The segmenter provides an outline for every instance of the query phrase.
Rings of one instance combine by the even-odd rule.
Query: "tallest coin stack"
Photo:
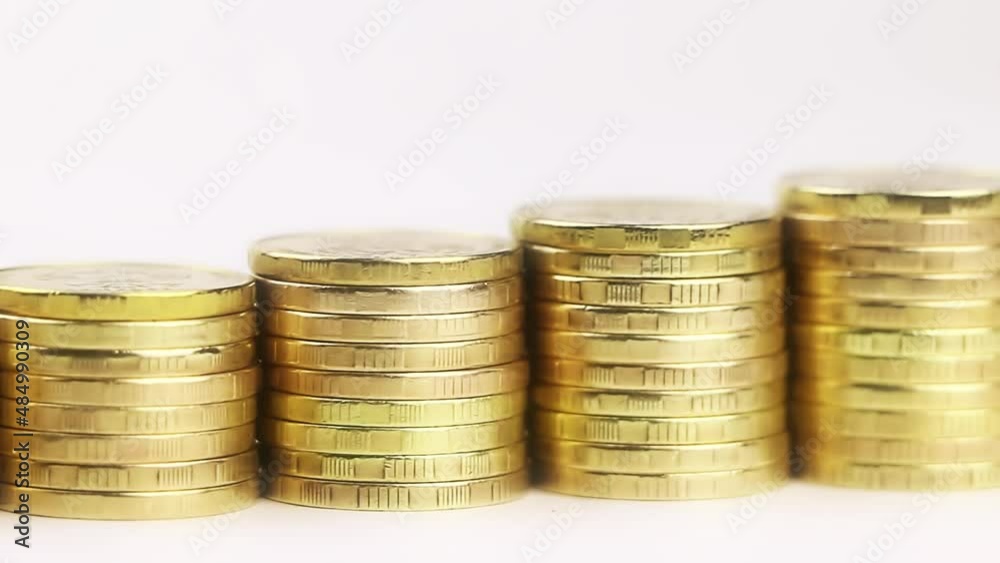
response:
[[[368,510],[428,510],[479,506],[508,501],[526,487],[523,415],[528,368],[524,357],[520,250],[505,240],[488,237],[405,231],[366,231],[279,236],[258,242],[251,253],[252,268],[258,277],[266,334],[263,349],[269,387],[261,433],[268,452],[269,498],[314,507]]]
[[[531,288],[534,368],[534,457],[542,487],[555,491],[593,497],[659,500],[709,498],[749,494],[784,482],[788,451],[784,405],[786,368],[783,289],[779,221],[769,212],[745,207],[670,201],[607,201],[559,202],[541,210],[523,210],[514,227],[524,242]]]
[[[950,172],[925,172],[919,176],[880,172],[844,172],[787,177],[785,200],[795,302],[794,418],[799,452],[806,477],[824,483],[867,488],[920,489],[957,489],[1000,486],[1000,180]]]

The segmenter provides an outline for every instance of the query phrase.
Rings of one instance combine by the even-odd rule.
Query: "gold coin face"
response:
[[[589,471],[557,465],[540,464],[537,468],[539,487],[550,491],[586,497],[628,500],[687,500],[721,498],[751,495],[763,489],[784,485],[788,479],[788,464],[786,459],[779,462],[739,470],[684,473],[667,473],[651,475],[635,475]]]
[[[260,484],[257,479],[250,479],[240,483],[201,489],[176,491],[140,492],[122,493],[71,491],[37,488],[20,488],[7,484],[0,484],[0,510],[12,512],[18,508],[20,495],[30,495],[32,514],[60,518],[133,521],[190,518],[229,513],[250,507],[259,496]]]
[[[511,393],[460,399],[407,401],[342,399],[313,397],[277,392],[270,392],[264,401],[266,414],[277,419],[314,424],[384,428],[391,427],[436,427],[475,424],[502,420],[523,414],[527,396],[523,390]]]
[[[531,459],[583,470],[612,473],[641,474],[688,473],[745,469],[789,459],[789,434],[780,434],[759,439],[726,443],[665,446],[606,444],[536,438]]]
[[[251,423],[236,427],[203,432],[175,434],[139,435],[100,435],[47,432],[34,432],[29,438],[32,460],[85,465],[129,465],[134,464],[183,462],[231,456],[251,450],[255,442],[255,425]],[[16,435],[20,430],[3,427],[0,431],[0,450],[10,452],[26,439]]]
[[[785,378],[788,370],[788,359],[786,353],[740,360],[682,364],[643,364],[639,365],[605,364],[554,358],[536,358],[533,362],[534,376],[537,381],[563,386],[609,390],[666,391],[694,390],[733,387],[746,387]]]
[[[62,376],[25,375],[14,372],[0,372],[0,379],[7,378],[11,381],[27,381],[30,385],[30,395],[32,402],[101,407],[163,407],[189,405],[203,405],[233,401],[254,396],[259,392],[262,382],[261,367],[255,366],[242,370],[197,376],[142,377],[128,378],[97,378]],[[14,385],[0,385],[0,397],[15,399],[20,395]]]
[[[775,242],[779,236],[779,224],[770,210],[739,205],[722,205],[705,202],[658,200],[588,200],[560,202],[539,210],[521,209],[515,227],[519,238],[531,243],[570,249],[585,249],[605,251],[708,250],[754,246]]]
[[[696,228],[729,226],[753,222],[770,221],[774,214],[766,209],[741,206],[733,206],[699,201],[641,200],[619,200],[585,200],[561,202],[551,205],[534,215],[525,216],[526,220],[541,223],[602,227],[607,226],[641,226],[677,228],[692,227]]]
[[[467,425],[414,428],[403,428],[353,427],[299,423],[262,417],[260,421],[260,440],[269,446],[295,450],[334,454],[395,455],[404,452],[411,455],[460,453],[486,450],[511,445],[522,441],[524,436],[524,422],[521,416],[500,421]]]
[[[1000,462],[921,464],[892,464],[868,463],[829,456],[817,456],[806,463],[801,476],[808,481],[831,485],[874,490],[904,490],[923,491],[968,490],[1000,487]]]
[[[319,342],[268,337],[262,341],[262,358],[269,363],[284,366],[316,370],[396,372],[415,371],[446,371],[472,369],[513,362],[524,357],[523,334],[513,333],[505,336],[489,339],[456,342],[409,344],[352,344],[329,342]]]
[[[800,403],[792,405],[797,431],[825,438],[821,433],[828,432],[841,436],[918,439],[932,436],[940,438],[955,437],[1000,436],[1000,409],[970,409],[903,411],[851,408],[818,404]]]
[[[560,412],[599,416],[626,417],[705,417],[746,413],[775,407],[782,404],[786,397],[786,385],[784,379],[750,387],[691,391],[606,391],[602,390],[539,385],[533,389],[534,404],[542,408]]]
[[[188,319],[226,315],[248,310],[253,304],[253,282],[249,276],[233,272],[160,264],[125,263],[28,266],[0,270],[0,309],[8,313],[62,319],[125,321],[134,320],[165,320]]]
[[[825,171],[793,175],[784,178],[786,209],[792,213],[798,212],[856,217],[974,217],[1000,216],[1000,178],[953,170],[935,170],[931,169],[917,175],[887,170]]]
[[[770,270],[781,266],[782,256],[780,244],[766,246],[694,252],[668,252],[634,254],[594,253],[565,250],[546,246],[532,245],[525,249],[528,269],[537,272],[578,276],[629,278],[668,278],[717,277],[746,274]]]
[[[529,368],[527,360],[475,369],[438,372],[339,372],[310,370],[277,366],[268,366],[268,383],[271,388],[289,393],[319,397],[378,400],[406,400],[453,399],[486,396],[522,390],[527,387],[529,379]]]
[[[205,375],[245,369],[258,363],[255,340],[246,340],[233,344],[196,348],[133,350],[69,349],[32,346],[30,359],[25,363],[15,343],[0,342],[0,368],[9,371],[23,370],[26,363],[33,374],[91,378],[125,378]]]
[[[828,456],[848,459],[861,462],[897,464],[953,463],[986,462],[1000,460],[1000,437],[953,437],[885,438],[834,435],[822,440],[815,438],[812,450],[818,456]],[[806,442],[812,437],[806,430],[802,429],[796,432],[798,445],[804,449]]]
[[[270,484],[265,496],[270,499],[291,504],[320,508],[381,511],[411,511],[456,509],[492,505],[512,501],[527,489],[529,482],[526,472],[518,472],[484,479],[441,483],[400,484],[392,483],[355,483],[310,479],[285,475],[280,475]]]
[[[274,448],[266,449],[264,467],[271,467],[273,463],[283,474],[306,478],[338,481],[375,483],[438,483],[487,478],[511,473],[522,470],[526,464],[526,446],[523,441],[513,445],[473,452],[427,455],[411,455],[407,454],[381,455],[330,454]]]
[[[375,230],[371,231],[338,231],[284,235],[262,240],[251,249],[251,267],[258,275],[286,281],[317,283],[372,285],[411,285],[468,283],[517,275],[520,270],[520,252],[515,243],[500,237],[407,230]]]
[[[156,491],[181,491],[229,485],[252,479],[258,474],[258,452],[254,449],[235,456],[174,463],[118,465],[79,465],[56,462],[32,461],[30,481],[33,486],[45,489],[118,493]],[[18,471],[19,460],[14,457],[0,456],[0,470],[5,475],[15,475]]]
[[[657,418],[644,418],[575,414],[538,408],[533,412],[534,431],[537,436],[565,440],[617,444],[648,445],[689,445],[734,442],[766,437],[786,431],[786,409],[782,404],[774,408],[730,415]]]

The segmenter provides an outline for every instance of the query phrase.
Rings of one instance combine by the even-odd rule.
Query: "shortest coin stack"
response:
[[[875,489],[953,490],[1000,486],[1000,179],[942,170],[928,170],[917,176],[884,171],[845,171],[791,176],[785,179],[786,223],[795,299],[793,419],[800,465],[806,478],[826,484]]]
[[[506,241],[489,237],[405,231],[368,231],[290,235],[261,240],[251,251],[251,268],[258,277],[259,307],[266,320],[263,350],[268,388],[260,434],[266,453],[264,472],[270,499],[311,507],[362,510],[433,510],[483,506],[512,500],[527,487],[523,420],[528,369],[524,356],[521,266],[522,252]]]
[[[784,409],[786,368],[783,288],[779,221],[768,212],[754,208],[670,201],[608,201],[559,202],[541,211],[523,211],[514,226],[525,247],[531,289],[532,351],[535,364],[533,455],[541,486],[553,491],[592,497],[647,500],[674,500],[747,495],[786,481],[788,444]]]
[[[107,264],[26,267],[0,270],[0,426],[0,510],[16,511],[26,497],[32,514],[65,518],[124,520],[182,518],[220,514],[248,507],[259,496],[254,436],[257,394],[261,380],[255,349],[256,330],[252,279],[244,274],[164,265],[111,263]]]

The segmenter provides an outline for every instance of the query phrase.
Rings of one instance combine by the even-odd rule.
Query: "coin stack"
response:
[[[557,492],[603,498],[665,500],[741,496],[783,483],[787,475],[788,442],[784,404],[786,369],[783,293],[785,278],[781,265],[780,222],[766,210],[678,201],[607,201],[560,202],[543,209],[524,209],[515,220],[515,230],[524,243],[532,301],[530,311],[534,387],[533,460],[542,487]]]
[[[1000,179],[945,171],[926,171],[920,175],[854,171],[795,175],[785,179],[786,225],[795,299],[793,405],[796,448],[804,476],[821,483],[876,489],[966,489],[1000,485]]]
[[[259,307],[266,320],[262,347],[268,387],[261,427],[271,499],[305,506],[362,510],[435,510],[489,505],[509,501],[526,488],[524,422],[528,370],[523,344],[522,253],[509,242],[489,237],[406,231],[367,231],[289,235],[260,240],[251,251],[251,268],[258,277]]]
[[[0,510],[15,511],[27,496],[31,514],[67,518],[129,520],[179,518],[219,514],[245,508],[258,496],[257,455],[254,443],[257,392],[261,381],[254,343],[256,332],[252,279],[248,275],[167,265],[113,263],[109,264],[21,267],[0,271],[0,366],[3,370],[0,401]]]

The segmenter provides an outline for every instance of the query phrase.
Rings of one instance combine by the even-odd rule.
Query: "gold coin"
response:
[[[268,335],[317,341],[341,342],[398,343],[449,342],[497,337],[522,330],[524,313],[521,305],[504,309],[437,315],[344,315],[322,314],[285,310],[275,310],[266,316],[265,330]]]
[[[452,399],[484,396],[518,391],[527,387],[529,374],[528,362],[523,360],[502,365],[466,370],[431,372],[366,373],[360,372],[325,372],[275,366],[267,368],[269,385],[273,389],[302,395],[343,398],[395,400]]]
[[[645,417],[688,417],[726,415],[765,409],[782,404],[785,399],[786,384],[782,379],[749,387],[687,391],[611,391],[543,385],[536,386],[533,390],[533,402],[541,408],[563,412],[602,416]]]
[[[731,332],[740,332],[784,327],[785,304],[780,301],[771,301],[709,307],[639,308],[608,307],[551,302],[538,302],[533,305],[532,316],[535,327],[553,330],[579,332],[596,332],[612,334],[663,335],[684,335]]]
[[[524,439],[524,425],[522,417],[514,417],[507,420],[469,425],[425,428],[390,428],[350,427],[306,424],[265,418],[260,419],[261,441],[270,446],[323,453],[375,455],[413,455],[459,453],[492,449],[513,444]]]
[[[471,480],[493,477],[522,470],[526,464],[526,446],[521,442],[508,446],[487,450],[452,454],[367,456],[327,454],[271,448],[265,456],[274,464],[279,473],[307,478],[337,481],[360,482],[429,483]]]
[[[920,439],[877,438],[835,435],[823,440],[816,440],[813,453],[817,458],[829,456],[867,463],[910,464],[965,463],[1000,461],[1000,437],[956,437],[934,438],[924,437]],[[797,443],[807,439],[809,435],[797,432]]]
[[[147,407],[212,404],[244,399],[256,395],[261,387],[261,368],[255,367],[242,370],[201,376],[157,377],[126,379],[82,379],[59,376],[30,375],[26,381],[30,386],[31,401],[68,405],[119,407]],[[0,385],[0,396],[15,399],[20,395],[14,385]],[[16,380],[19,375],[11,372],[0,372],[0,379]]]
[[[708,389],[749,386],[784,378],[788,369],[788,357],[782,353],[773,355],[734,361],[685,364],[631,365],[598,364],[579,361],[550,358],[539,358],[534,362],[535,376],[539,381],[564,386],[611,390],[671,391]]]
[[[1000,380],[1000,355],[974,356],[929,356],[917,358],[883,358],[843,354],[835,351],[811,349],[800,346],[792,360],[794,372],[810,378],[835,379],[858,382],[907,384],[912,383],[970,383],[996,381]]]
[[[255,424],[247,424],[239,427],[196,433],[128,436],[87,435],[46,432],[32,432],[30,436],[23,436],[23,429],[0,428],[0,455],[17,455],[21,444],[29,442],[31,460],[73,464],[108,465],[182,462],[231,456],[247,451],[254,446]]]
[[[118,465],[76,465],[54,462],[30,461],[30,482],[33,487],[77,491],[137,492],[154,491],[175,491],[207,488],[238,483],[255,478],[258,470],[258,459],[256,449],[233,456],[213,459],[173,463]],[[9,477],[18,474],[20,461],[15,457],[0,456],[0,472]]]
[[[775,269],[782,265],[782,252],[779,244],[765,246],[695,252],[651,253],[637,254],[614,254],[578,252],[545,246],[528,246],[525,250],[528,271],[576,276],[627,278],[669,278],[718,277],[747,274]]]
[[[88,264],[29,266],[0,270],[0,310],[8,314],[69,320],[98,321],[167,321],[221,316],[244,312],[254,307],[254,287],[251,277],[239,273],[182,266],[132,263],[108,263],[104,264]]]
[[[533,448],[533,458],[544,464],[604,473],[645,474],[688,473],[735,470],[751,468],[787,460],[789,452],[789,439],[786,433],[760,439],[727,443],[665,446],[642,446],[611,444],[601,444],[556,440],[537,440]]]
[[[892,385],[803,378],[793,384],[793,395],[796,399],[808,402],[832,405],[849,408],[862,408],[886,410],[935,410],[1000,408],[1000,382]]]
[[[529,481],[525,471],[484,479],[443,483],[354,483],[309,479],[280,474],[269,486],[265,496],[269,499],[292,504],[317,508],[382,511],[412,511],[457,509],[493,505],[512,501],[528,489]]]
[[[275,309],[284,309],[316,313],[348,314],[423,315],[450,314],[509,308],[522,302],[522,278],[519,276],[495,280],[467,284],[406,287],[402,286],[386,287],[302,284],[258,278],[259,307],[266,314]]]
[[[123,435],[177,434],[230,428],[253,422],[257,413],[257,397],[251,397],[230,402],[181,406],[129,407],[79,406],[41,403],[34,400],[30,402],[27,430],[76,434]],[[2,399],[0,403],[0,414],[4,423],[13,427],[18,417],[17,410],[19,406],[15,399]]]
[[[835,271],[799,270],[792,277],[792,286],[799,295],[842,297],[859,299],[890,300],[904,304],[909,301],[944,300],[960,301],[984,299],[1000,299],[1000,276],[995,272],[948,274],[902,275],[871,274]]]
[[[910,490],[933,491],[978,489],[1000,487],[1000,462],[925,464],[921,465],[875,464],[824,456],[823,458],[811,459],[802,473],[802,477],[812,482],[856,488],[880,490]]]
[[[823,270],[836,270],[890,274],[980,273],[986,271],[995,272],[1000,270],[1000,246],[950,246],[936,247],[904,246],[878,247],[840,246],[813,244],[805,244],[793,242],[789,247],[787,254],[792,262],[799,267]]]
[[[802,347],[829,349],[853,355],[884,357],[918,357],[952,355],[961,356],[966,354],[984,356],[1000,353],[1000,328],[959,328],[943,329],[885,330],[832,325],[796,325],[792,327],[795,342]]]
[[[252,367],[257,361],[254,340],[246,340],[239,343],[198,348],[129,350],[100,350],[53,348],[33,346],[27,352],[29,359],[22,361],[24,350],[20,350],[15,343],[0,343],[0,349],[4,352],[0,357],[0,368],[6,371],[16,371],[19,364],[27,364],[31,374],[37,374],[94,378],[126,378],[200,375],[227,372]]]
[[[517,237],[529,243],[576,250],[640,252],[657,251],[730,249],[764,245],[776,242],[780,239],[780,225],[773,212],[762,208],[693,201],[607,199],[557,202],[542,209],[523,208],[517,212],[514,227]]]
[[[525,410],[526,394],[523,390],[510,393],[490,396],[458,399],[402,401],[320,398],[276,392],[270,392],[265,400],[265,413],[274,418],[305,423],[369,427],[433,427],[463,425],[502,420],[522,414]]]
[[[294,234],[267,238],[256,243],[250,251],[250,267],[257,275],[280,280],[309,283],[355,285],[390,285],[401,286],[470,283],[514,276],[521,272],[522,256],[515,243],[506,239],[488,236],[407,230],[370,230],[366,231],[336,231]]]
[[[607,443],[645,445],[673,445],[736,442],[765,437],[786,431],[786,412],[783,405],[771,409],[731,415],[690,417],[686,418],[624,418],[575,414],[536,409],[533,414],[533,431],[536,435],[563,440]]]
[[[862,218],[979,217],[1000,217],[1000,179],[956,170],[927,170],[915,175],[888,170],[839,170],[791,175],[783,179],[785,209],[791,213],[803,213]]]
[[[812,243],[853,246],[905,247],[912,246],[957,246],[962,245],[987,246],[1000,244],[1000,222],[992,219],[926,219],[920,220],[838,219],[812,215],[794,215],[785,218],[786,236],[791,240]]]
[[[257,334],[256,313],[248,312],[202,319],[164,321],[137,321],[127,322],[99,321],[87,322],[12,316],[0,314],[0,341],[16,342],[19,331],[34,347],[115,350],[181,348],[198,348],[232,343],[255,338]]]
[[[744,496],[784,485],[788,479],[787,459],[782,461],[748,469],[706,472],[639,475],[594,472],[566,467],[541,464],[536,466],[539,485],[542,489],[558,493],[597,498],[628,500],[688,500],[722,498]]]
[[[929,410],[915,411],[891,411],[872,409],[850,409],[825,405],[800,403],[793,405],[793,418],[798,429],[809,435],[816,435],[822,432],[834,432],[838,435],[889,438],[903,438],[1000,436],[1000,409]]]
[[[771,302],[782,297],[785,285],[785,275],[783,270],[774,270],[769,272],[736,277],[646,280],[586,278],[569,276],[540,274],[531,278],[532,294],[536,300],[596,305],[629,306],[687,306],[696,307],[744,304],[750,302]]]
[[[785,348],[785,335],[782,327],[770,330],[745,332],[693,335],[648,336],[542,331],[536,334],[535,351],[542,356],[631,365],[653,363],[688,363],[736,360],[780,353]]]
[[[522,333],[514,333],[503,337],[461,342],[409,344],[371,344],[320,342],[269,337],[262,339],[263,358],[266,362],[285,366],[324,370],[397,372],[402,371],[439,371],[475,368],[511,362],[522,358],[525,352]]]
[[[23,494],[30,497],[30,510],[33,515],[62,518],[102,520],[158,520],[201,517],[229,513],[248,508],[253,505],[259,494],[260,485],[257,479],[251,479],[237,484],[208,488],[178,491],[136,492],[121,493],[68,491],[36,488],[19,488],[6,484],[0,484],[0,510],[14,512],[20,504],[19,496]]]
[[[856,327],[887,329],[937,329],[993,326],[1000,317],[1000,301],[980,300],[899,301],[885,300],[862,300],[832,297],[800,297],[793,308],[795,320],[802,323],[836,325],[848,325]]]

